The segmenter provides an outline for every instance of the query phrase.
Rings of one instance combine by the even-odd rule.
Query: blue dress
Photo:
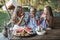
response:
[[[42,27],[45,31],[47,27],[48,27],[46,23],[46,21],[47,20],[43,19],[40,25],[42,25]]]
[[[33,28],[32,29],[35,33],[36,26],[37,28],[37,24],[34,18],[32,17],[30,17],[30,19],[28,25],[29,28]]]

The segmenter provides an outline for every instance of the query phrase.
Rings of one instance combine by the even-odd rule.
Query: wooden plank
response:
[[[10,39],[13,40],[53,40],[60,39],[60,30],[59,32],[60,29],[54,29],[50,31],[47,31],[47,34],[38,36],[39,35],[37,35],[30,37],[22,37],[22,39],[18,37],[14,37],[14,36]]]
[[[60,17],[54,17],[53,22],[55,23],[53,25],[57,27],[58,26],[60,26]]]

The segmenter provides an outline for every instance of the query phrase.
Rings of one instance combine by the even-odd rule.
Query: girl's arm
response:
[[[14,21],[13,21],[17,16],[17,15],[14,11],[13,13],[10,20],[7,24],[8,26],[10,23],[14,23]]]
[[[53,19],[55,18],[51,17],[49,23],[50,25],[48,26],[53,26]]]
[[[46,21],[46,18],[41,15],[39,20],[40,22],[41,23],[44,18]]]
[[[48,26],[51,26],[53,24],[53,20],[51,16],[47,19],[46,18],[46,22]]]
[[[30,20],[30,15],[29,14],[26,24],[27,26]]]
[[[24,17],[25,16],[21,16],[21,18],[17,24],[18,25],[20,25]]]
[[[46,24],[48,25],[49,28],[49,20],[46,20]]]

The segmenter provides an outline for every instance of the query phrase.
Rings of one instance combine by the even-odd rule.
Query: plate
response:
[[[13,32],[12,34],[15,36],[30,36],[34,34],[31,32],[29,33],[24,30],[21,32]]]

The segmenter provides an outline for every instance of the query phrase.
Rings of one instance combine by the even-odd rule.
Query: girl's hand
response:
[[[35,17],[35,15],[31,13],[30,12],[30,16]]]

